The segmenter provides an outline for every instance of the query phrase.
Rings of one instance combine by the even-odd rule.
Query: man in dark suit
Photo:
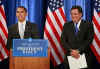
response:
[[[82,8],[79,6],[72,6],[71,11],[70,10],[72,21],[65,23],[64,28],[63,26],[63,31],[61,35],[61,42],[63,46],[66,51],[66,52],[64,60],[64,65],[66,69],[69,69],[69,65],[68,61],[67,56],[71,56],[75,58],[76,59],[78,59],[80,56],[81,55],[84,53],[85,55],[88,67],[89,68],[82,68],[85,69],[92,69],[93,64],[92,59],[93,61],[92,56],[93,56],[92,52],[90,48],[90,46],[92,42],[94,34],[93,25],[94,24],[90,23],[89,22],[82,19],[83,11],[82,13]],[[77,25],[75,28],[76,23]]]
[[[38,29],[36,24],[31,23],[28,21],[26,21],[27,11],[27,9],[25,7],[21,6],[19,6],[16,11],[16,16],[18,20],[18,23],[15,24],[8,28],[8,39],[7,46],[8,50],[10,48],[12,48],[12,40],[14,39],[18,39],[18,38],[22,39],[26,38],[24,39],[29,38],[36,38],[34,39],[39,38],[40,38]]]
[[[8,28],[8,36],[7,47],[9,51],[11,49],[13,44],[12,45],[13,41],[12,43],[13,39],[21,39],[34,38],[35,39],[40,38],[39,32],[36,24],[31,23],[28,21],[26,21],[27,11],[27,9],[25,7],[21,6],[19,6],[16,11],[16,16],[18,20],[18,23],[14,24]],[[9,63],[9,57],[7,60],[7,63]],[[9,68],[9,64],[7,64],[7,69]]]

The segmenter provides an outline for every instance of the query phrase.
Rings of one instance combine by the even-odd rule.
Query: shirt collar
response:
[[[26,20],[22,22],[18,21],[19,32],[21,28],[20,27],[22,23],[24,27],[24,31],[25,30]]]
[[[81,23],[82,19],[80,19],[78,23],[78,29]]]
[[[26,20],[22,22],[18,21],[18,24],[22,24],[25,25],[26,24]]]
[[[77,24],[77,28],[79,29],[82,19],[81,18]]]

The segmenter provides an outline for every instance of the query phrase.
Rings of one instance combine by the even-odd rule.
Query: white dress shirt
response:
[[[22,39],[24,38],[24,34],[25,30],[26,20],[23,22],[18,22],[18,27],[21,40]]]

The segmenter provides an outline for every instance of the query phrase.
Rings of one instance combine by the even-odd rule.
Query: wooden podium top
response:
[[[50,49],[48,49],[48,57],[18,57],[12,56],[12,50],[10,50],[10,67],[9,65],[10,69],[50,69]]]

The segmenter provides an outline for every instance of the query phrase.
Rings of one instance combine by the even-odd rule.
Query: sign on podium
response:
[[[39,39],[14,39],[13,42],[13,49],[10,50],[10,69],[50,69],[50,50],[48,48],[48,41],[47,40]]]

